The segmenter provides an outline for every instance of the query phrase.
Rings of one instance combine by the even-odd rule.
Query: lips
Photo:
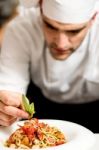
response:
[[[62,49],[54,49],[52,50],[58,53],[63,54],[70,53],[72,51],[68,50],[65,49],[66,50]]]

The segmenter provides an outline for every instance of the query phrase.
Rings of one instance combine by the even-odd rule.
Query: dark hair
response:
[[[0,27],[2,27],[14,14],[15,10],[17,7],[19,3],[19,1],[17,0],[0,0]]]

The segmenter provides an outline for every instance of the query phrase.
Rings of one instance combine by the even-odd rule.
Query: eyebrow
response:
[[[43,18],[43,22],[49,27],[56,30],[60,30],[58,28],[53,26],[45,20]],[[81,28],[68,30],[66,31],[79,31],[84,29],[84,27],[85,29],[87,25],[85,25]]]

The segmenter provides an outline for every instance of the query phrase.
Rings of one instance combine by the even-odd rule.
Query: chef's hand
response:
[[[5,126],[9,126],[15,122],[18,118],[23,118],[27,119],[29,117],[28,114],[27,112],[26,114],[26,112],[22,110],[20,106],[21,106],[22,99],[22,95],[18,93],[9,91],[2,90],[1,92],[0,90],[0,125]]]

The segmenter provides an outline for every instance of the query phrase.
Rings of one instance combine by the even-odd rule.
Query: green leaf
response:
[[[31,113],[34,112],[35,113],[34,107],[34,103],[31,103],[29,109],[30,114]]]
[[[31,119],[32,118],[34,113],[35,113],[34,103],[31,103],[30,105],[28,98],[24,95],[22,95],[22,107],[24,110],[25,111],[28,113],[29,113]]]
[[[22,95],[22,108],[26,111],[28,111],[29,107],[29,101],[26,96]]]

